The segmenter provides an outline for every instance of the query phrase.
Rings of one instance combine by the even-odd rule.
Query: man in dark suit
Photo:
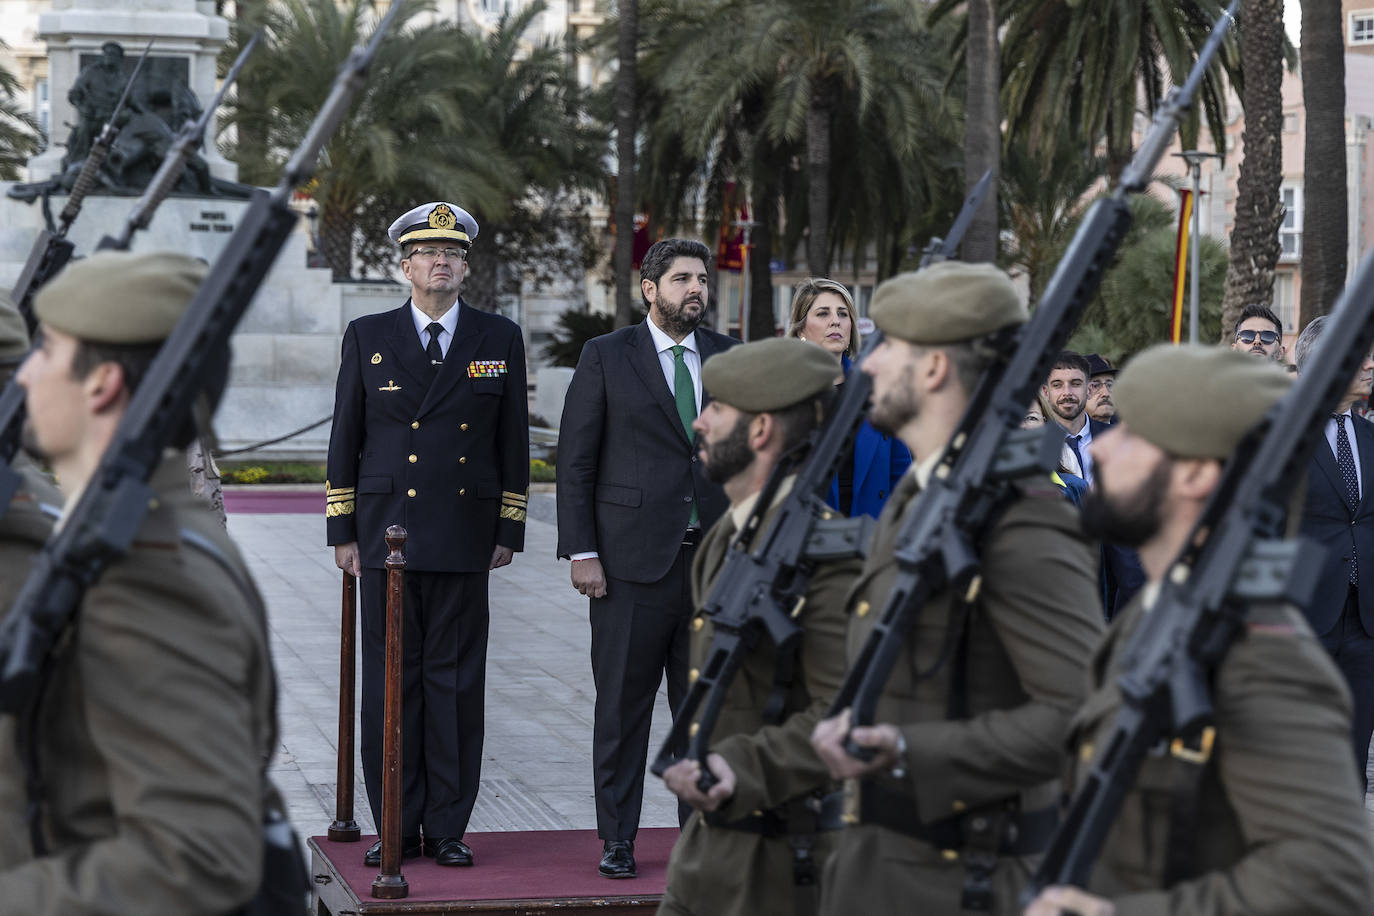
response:
[[[649,313],[645,321],[587,342],[567,392],[560,427],[557,466],[558,556],[572,559],[571,584],[590,600],[591,660],[596,691],[593,755],[598,831],[605,844],[599,872],[608,878],[634,877],[633,841],[638,829],[652,710],[657,689],[666,671],[670,705],[675,713],[687,689],[688,620],[693,611],[689,575],[700,534],[722,514],[727,502],[720,486],[707,481],[694,449],[691,425],[702,405],[701,364],[738,341],[699,327],[707,312],[709,249],[696,240],[667,239],[653,245],[641,266],[641,292]]]
[[[419,206],[391,224],[389,235],[401,248],[401,269],[411,284],[411,298],[400,309],[356,319],[344,333],[328,459],[327,529],[338,567],[361,577],[363,682],[360,742],[365,781],[374,819],[380,824],[386,589],[384,532],[390,524],[407,529],[404,608],[402,825],[404,854],[425,852],[442,865],[472,865],[472,852],[462,840],[478,791],[484,730],[484,687],[488,623],[488,574],[523,548],[529,465],[525,358],[520,328],[506,318],[472,308],[459,297],[468,249],[479,231],[475,219],[454,204],[436,202]],[[380,862],[380,842],[365,854],[367,865]]]
[[[1092,487],[1094,483],[1092,460],[1089,448],[1094,436],[1106,431],[1110,424],[1091,419],[1086,411],[1090,393],[1089,381],[1093,368],[1088,359],[1075,352],[1066,350],[1060,353],[1042,390],[1052,414],[1050,418],[1065,430],[1065,442],[1077,461],[1081,477]],[[1101,547],[1101,579],[1105,614],[1109,620],[1124,607],[1144,583],[1145,575],[1136,551],[1118,545],[1103,543]]]
[[[1304,610],[1310,624],[1344,676],[1353,696],[1353,743],[1361,788],[1367,789],[1366,770],[1370,740],[1374,729],[1374,500],[1369,494],[1374,482],[1374,427],[1350,411],[1353,404],[1370,396],[1374,360],[1366,356],[1325,430],[1324,443],[1318,441],[1308,474],[1300,531],[1327,548],[1326,562],[1311,604]],[[1326,315],[1313,319],[1301,333],[1293,350],[1300,375],[1327,321]]]

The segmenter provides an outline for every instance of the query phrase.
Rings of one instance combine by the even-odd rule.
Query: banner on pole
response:
[[[1184,302],[1184,295],[1190,237],[1190,230],[1194,200],[1191,189],[1180,189],[1179,193],[1181,197],[1175,261],[1174,284],[1170,331],[1170,339],[1175,344],[1181,343],[1183,330]]]

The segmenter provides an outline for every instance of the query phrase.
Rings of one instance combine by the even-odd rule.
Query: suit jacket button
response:
[[[412,498],[416,496],[416,490],[412,488],[407,490],[407,496]]]
[[[467,423],[462,423],[459,427],[461,431],[466,431],[470,428]]]
[[[465,464],[467,460],[465,456],[463,456],[459,458],[459,463],[461,464]]]
[[[457,493],[461,496],[465,495],[465,488],[459,488],[461,489]]]
[[[411,454],[408,459],[410,463],[417,463],[418,459],[417,455]]]
[[[414,429],[418,429],[420,425],[418,421],[418,420],[411,422],[411,428]]]
[[[683,499],[684,503],[689,503],[693,500],[691,496],[684,496]]]

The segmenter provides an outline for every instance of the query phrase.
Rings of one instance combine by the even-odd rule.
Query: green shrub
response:
[[[532,459],[530,462],[530,479],[533,484],[535,482],[542,483],[554,482],[555,478],[555,467],[543,460],[539,459]]]

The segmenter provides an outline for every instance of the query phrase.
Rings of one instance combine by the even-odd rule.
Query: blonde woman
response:
[[[911,463],[910,452],[896,437],[881,434],[865,418],[841,463],[827,500],[830,506],[848,515],[865,514],[876,517],[898,481]],[[842,284],[823,278],[809,278],[797,284],[793,295],[788,335],[817,343],[838,357],[846,374],[858,349],[860,339],[852,296]],[[842,374],[836,384],[843,384]]]

